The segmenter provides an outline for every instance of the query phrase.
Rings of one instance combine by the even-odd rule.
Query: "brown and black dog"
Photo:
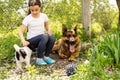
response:
[[[62,59],[68,58],[69,61],[74,61],[76,57],[80,56],[79,55],[80,47],[80,39],[77,33],[77,27],[76,25],[73,29],[69,30],[67,28],[65,25],[62,25],[62,36],[59,40],[55,42],[55,44],[53,48],[53,51],[57,51],[59,54],[60,58],[64,58]]]

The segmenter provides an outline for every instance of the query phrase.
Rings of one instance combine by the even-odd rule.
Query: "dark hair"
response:
[[[29,0],[28,5],[29,7],[32,6],[39,5],[37,6],[41,7],[41,3],[40,0]],[[29,8],[28,15],[31,13],[30,9]]]

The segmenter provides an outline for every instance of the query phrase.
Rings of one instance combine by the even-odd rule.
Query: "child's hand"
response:
[[[30,43],[28,41],[24,41],[22,42],[23,46],[28,46]]]

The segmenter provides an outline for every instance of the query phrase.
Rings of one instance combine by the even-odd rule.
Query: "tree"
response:
[[[120,25],[120,0],[116,0],[119,12],[118,24],[119,27]]]
[[[84,30],[86,34],[87,32],[87,35],[90,39],[91,35],[90,24],[91,21],[90,16],[90,0],[82,0],[82,20],[83,28],[83,32]]]

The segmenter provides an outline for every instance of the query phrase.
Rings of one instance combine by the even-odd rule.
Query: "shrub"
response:
[[[7,60],[11,60],[14,56],[14,50],[13,45],[15,44],[22,45],[20,43],[20,39],[18,37],[18,33],[17,35],[18,29],[15,30],[11,32],[5,33],[4,33],[2,37],[1,36],[0,45],[0,64],[1,62],[1,61],[6,59]]]

